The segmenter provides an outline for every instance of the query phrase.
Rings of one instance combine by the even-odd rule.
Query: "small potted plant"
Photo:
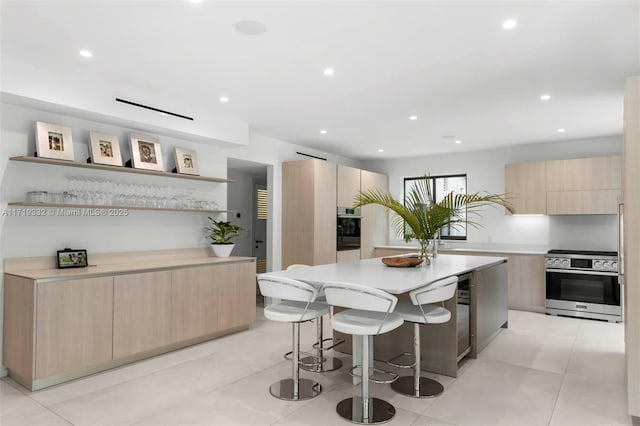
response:
[[[208,232],[208,237],[212,240],[211,245],[213,252],[216,257],[229,257],[235,245],[235,244],[231,242],[231,239],[239,235],[242,228],[228,221],[217,221],[209,216],[208,218],[211,222],[211,226],[205,228]]]

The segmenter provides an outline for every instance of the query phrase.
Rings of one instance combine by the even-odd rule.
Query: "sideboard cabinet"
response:
[[[232,258],[224,259],[203,257],[200,263],[191,259],[151,270],[119,270],[108,274],[71,272],[65,277],[63,271],[54,270],[49,276],[41,271],[31,274],[27,270],[4,274],[4,326],[3,359],[11,377],[30,390],[36,390],[72,379],[247,328],[255,319],[255,258]]]

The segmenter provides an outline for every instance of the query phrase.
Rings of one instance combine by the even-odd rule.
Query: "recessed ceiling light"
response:
[[[168,114],[164,112],[160,112],[159,114],[163,116],[168,116]]]
[[[327,130],[323,130],[325,129],[321,130],[320,129],[320,133],[324,135],[325,134],[327,134]]]
[[[83,57],[85,58],[89,58],[93,57],[93,55],[91,51],[87,50],[82,50],[78,53]]]
[[[379,149],[377,150],[379,154],[380,153],[384,152],[384,149]]]
[[[325,68],[323,72],[325,76],[333,76],[335,73],[334,69],[330,68]]]
[[[566,129],[562,128],[558,128],[557,131],[558,133],[562,133],[566,132]]]
[[[239,32],[246,35],[260,35],[266,32],[267,29],[265,25],[261,22],[253,20],[245,20],[239,21],[235,24],[235,29]]]
[[[517,21],[513,19],[508,19],[503,22],[502,27],[503,29],[508,30],[515,28],[517,25]]]
[[[409,117],[409,121],[410,120],[414,121],[418,119],[418,116],[416,115],[412,115]]]
[[[540,96],[540,100],[545,101],[549,100],[551,99],[551,95],[547,94],[543,94]]]
[[[219,102],[222,103],[227,103],[229,102],[229,98],[225,96],[221,96],[219,99]]]
[[[456,144],[460,144],[463,142],[460,140],[456,140],[455,142]]]

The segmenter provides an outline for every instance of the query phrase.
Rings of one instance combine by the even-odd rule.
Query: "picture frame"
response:
[[[55,124],[40,122],[36,122],[36,152],[38,157],[57,159],[63,160],[74,161],[74,154],[71,128],[64,126]]]
[[[150,136],[131,134],[130,138],[132,157],[132,164],[133,168],[160,171],[164,171],[164,167],[161,144],[160,144],[158,139]]]
[[[77,268],[88,267],[87,249],[72,249],[66,248],[63,250],[57,250],[57,265],[58,269]]]
[[[90,132],[90,144],[91,162],[95,164],[102,164],[122,167],[123,166],[119,143],[119,139],[117,136],[95,132]]]
[[[176,165],[176,169],[178,174],[200,175],[199,168],[196,151],[184,148],[176,147],[175,149]]]

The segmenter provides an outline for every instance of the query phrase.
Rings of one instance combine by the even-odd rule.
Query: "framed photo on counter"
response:
[[[51,124],[37,121],[36,126],[37,155],[40,157],[74,161],[74,155],[71,128],[55,124]]]
[[[75,268],[88,267],[87,249],[65,249],[63,250],[57,250],[57,263],[58,269]]]

